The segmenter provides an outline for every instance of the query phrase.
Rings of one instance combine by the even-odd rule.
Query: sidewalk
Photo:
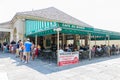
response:
[[[117,55],[109,57],[104,57],[91,60],[92,61],[87,60],[83,60],[78,64],[66,66],[60,67],[57,66],[56,63],[49,63],[49,61],[37,59],[35,61],[31,61],[27,64],[20,62],[19,58],[15,58],[15,55],[8,53],[0,53],[0,80],[119,80],[120,78],[120,59],[120,55]]]

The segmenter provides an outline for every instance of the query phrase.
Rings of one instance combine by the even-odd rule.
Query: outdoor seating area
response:
[[[98,57],[102,57],[116,55],[120,54],[120,49],[117,44],[115,47],[114,43],[112,46],[100,45],[102,46],[94,45],[91,49],[91,50],[89,50],[89,46],[82,46],[84,45],[80,46],[80,48],[79,49],[75,49],[75,47],[73,46],[67,45],[69,46],[65,45],[67,46],[63,48],[60,47],[60,51],[61,49],[63,53],[66,52],[71,52],[78,51],[79,53],[79,60],[88,59],[89,59],[89,52],[91,51],[91,57],[92,59]],[[51,61],[56,62],[57,60],[57,49],[56,51],[57,47],[58,46],[56,46],[46,49],[40,49],[38,52],[38,58],[43,59],[49,60],[50,63]],[[2,46],[2,43],[1,45],[0,48],[1,46],[1,51],[5,52],[3,53],[8,53],[8,52],[10,53],[14,53],[15,55],[16,51],[15,49],[16,46],[15,45],[11,47],[9,44],[6,44]]]
[[[91,50],[91,55],[92,59],[102,57],[107,57],[115,55],[119,55],[120,53],[120,47],[119,49],[116,44],[116,47],[110,46],[102,45],[102,48],[97,46],[93,46],[93,48]],[[42,50],[40,54],[42,54],[38,57],[44,59],[49,60],[49,62],[57,62],[57,51],[55,52],[50,49],[45,49],[47,50]],[[89,49],[84,50],[80,49],[76,51],[80,52],[79,53],[79,59],[80,61],[83,60],[89,59],[89,51],[90,53]],[[66,52],[75,52],[71,50],[70,51],[65,49],[64,50],[63,48],[63,53]],[[94,51],[93,49],[94,47]],[[99,49],[100,48],[102,49]]]
[[[120,49],[117,44],[115,47],[114,44],[111,46],[102,45],[100,46],[94,45],[91,50],[91,57],[93,58],[98,57],[102,57],[109,56],[116,55],[120,54]],[[89,50],[81,50],[83,49],[79,50],[80,54],[80,56],[79,54],[80,59],[89,59]]]

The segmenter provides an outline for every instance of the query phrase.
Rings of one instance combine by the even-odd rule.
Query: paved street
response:
[[[88,60],[83,60],[78,64],[66,66],[60,67],[56,66],[56,64],[48,61],[47,60],[43,60],[37,59],[34,61],[31,60],[30,63],[27,64],[20,62],[21,61],[17,58],[15,58],[15,55],[8,53],[0,53],[0,80],[120,80],[120,55],[115,55],[110,57],[106,57],[94,59],[90,61]]]

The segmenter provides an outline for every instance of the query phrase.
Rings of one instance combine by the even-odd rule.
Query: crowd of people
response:
[[[116,45],[112,44],[114,45],[109,46],[111,45],[92,45],[94,46],[90,49],[89,50],[89,45],[81,45],[79,48],[72,45],[73,46],[67,45],[63,47],[65,48],[60,47],[59,52],[60,53],[68,52],[79,51],[80,52],[80,56],[82,56],[82,58],[85,57],[89,58],[89,51],[91,51],[91,57],[95,57],[99,56],[97,57],[106,56],[115,55],[116,53],[116,55],[120,53],[120,49],[118,45]]]
[[[100,45],[102,46],[95,45],[93,46],[91,52],[92,50],[92,54],[96,56],[96,55],[101,56],[105,54],[109,56],[111,55],[118,54],[119,54],[120,49],[119,49],[118,45],[115,46],[114,44],[111,46],[107,45],[109,46],[105,45]]]
[[[7,52],[12,53],[16,55],[16,58],[20,58],[20,61],[26,63],[28,63],[30,59],[30,55],[32,55],[32,60],[33,60],[38,57],[38,54],[41,49],[40,45],[36,45],[32,42],[30,42],[30,39],[28,39],[23,43],[20,39],[17,43],[13,40],[10,44],[6,43],[0,44],[0,47],[4,54],[5,53]]]
[[[64,47],[60,46],[60,53],[61,51],[66,52],[72,52],[82,50],[84,51],[89,50],[89,46],[87,44],[86,46],[82,45],[79,47],[76,45],[70,44],[66,45],[68,44],[64,44]]]
[[[2,53],[9,52],[15,54],[16,54],[16,59],[17,57],[21,59],[19,60],[26,63],[28,63],[30,59],[30,55],[32,60],[33,60],[38,57],[39,53],[42,53],[42,50],[40,45],[36,45],[28,39],[23,43],[20,39],[18,42],[15,42],[14,40],[9,44],[5,42],[2,44],[0,42],[0,49],[4,52]],[[91,49],[92,57],[99,56],[103,56],[101,55],[107,54],[109,56],[113,54],[119,54],[120,49],[119,48],[117,44],[115,47],[114,43],[112,46],[103,45],[99,46],[100,45],[94,45]],[[62,48],[62,46],[60,46],[59,53],[69,52],[80,51],[80,52],[89,51],[89,45],[81,45],[78,49],[78,47],[72,44],[66,45],[65,43]],[[58,51],[57,50],[57,45],[53,44],[52,45],[50,49],[54,52]]]

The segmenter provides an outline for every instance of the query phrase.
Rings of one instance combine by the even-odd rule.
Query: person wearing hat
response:
[[[25,64],[26,62],[27,64],[30,58],[30,54],[32,43],[31,44],[30,39],[26,39],[28,40],[24,43],[25,50],[26,60]]]

